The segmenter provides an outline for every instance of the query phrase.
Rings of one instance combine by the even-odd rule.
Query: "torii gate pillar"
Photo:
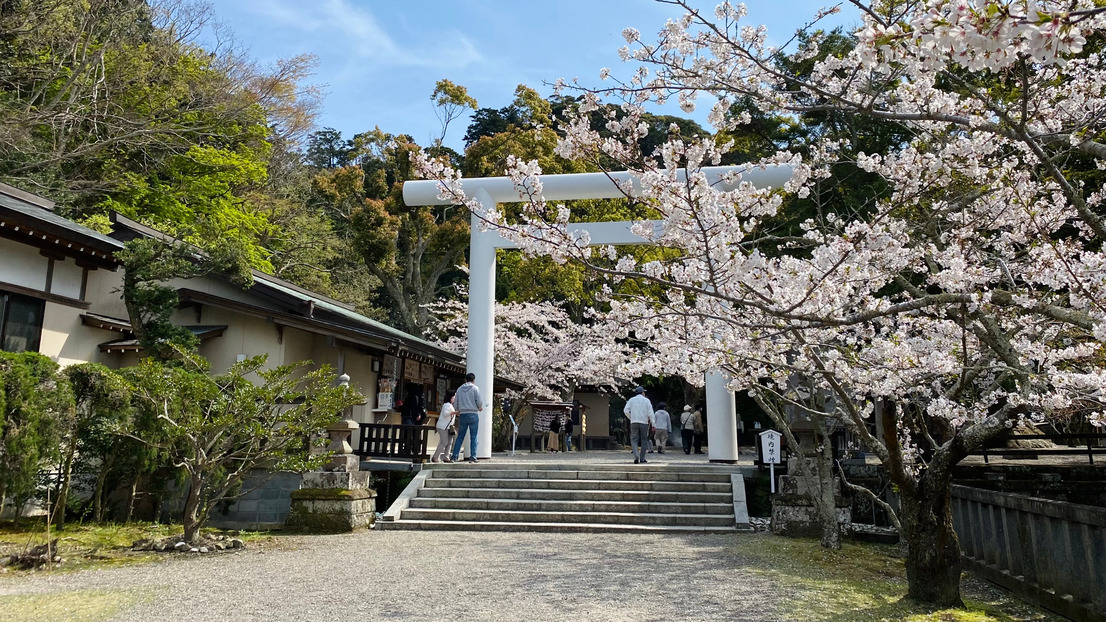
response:
[[[486,406],[479,416],[477,459],[491,458],[492,408],[494,397],[494,321],[496,248],[515,248],[515,244],[503,238],[494,230],[482,231],[480,216],[473,214],[471,220],[467,372],[473,373]],[[733,463],[738,461],[737,420],[734,395],[728,388],[726,374],[712,370],[706,377],[708,459],[713,462]],[[616,183],[632,185],[637,182],[628,172],[547,175],[542,177],[544,199],[552,201],[587,199],[618,198],[626,196]],[[467,195],[476,199],[484,211],[494,210],[498,202],[517,202],[521,197],[509,177],[463,179],[461,183]],[[760,187],[779,187],[791,177],[791,167],[782,166],[748,169],[744,167],[729,166],[701,168],[711,183],[731,190],[733,186],[721,178],[728,172],[741,172],[742,180]],[[651,244],[631,231],[632,222],[572,223],[572,229],[588,232],[591,245]],[[405,181],[403,189],[404,202],[410,206],[449,204],[439,197],[438,181]]]
[[[492,432],[492,410],[494,402],[494,316],[496,272],[496,247],[494,238],[503,239],[495,233],[480,231],[480,217],[474,213],[471,217],[469,272],[469,305],[466,366],[468,372],[476,375],[476,383],[486,404],[479,417],[477,459],[491,458]],[[486,190],[480,189],[474,194],[484,211],[492,210],[497,206]]]

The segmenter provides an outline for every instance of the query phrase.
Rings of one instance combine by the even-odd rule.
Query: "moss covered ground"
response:
[[[904,597],[907,590],[903,560],[897,546],[847,542],[840,551],[827,550],[813,540],[784,538],[766,535],[753,538],[736,538],[731,552],[737,559],[754,561],[755,572],[761,573],[781,587],[779,602],[783,604],[783,619],[805,622],[1033,622],[1041,621],[1060,622],[1065,619],[1024,602],[1009,592],[965,574],[961,585],[966,609],[936,609],[918,604]]]
[[[56,554],[65,561],[48,569],[38,569],[33,572],[60,572],[149,562],[164,558],[164,553],[131,550],[132,543],[144,539],[160,539],[183,533],[183,527],[178,524],[133,522],[125,524],[110,523],[98,524],[69,524],[62,530],[51,529],[50,540],[57,540]],[[0,521],[0,558],[24,553],[47,541],[45,523],[40,520],[23,519],[18,521]],[[238,537],[248,542],[272,538],[267,532],[236,532]],[[10,568],[0,568],[0,573],[13,574],[31,571],[20,571]]]

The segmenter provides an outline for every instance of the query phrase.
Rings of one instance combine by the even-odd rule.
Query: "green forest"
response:
[[[0,3],[0,181],[55,200],[62,215],[106,233],[111,210],[205,248],[234,253],[244,264],[355,306],[363,314],[419,336],[433,329],[427,304],[457,295],[455,285],[463,284],[470,216],[456,207],[405,207],[400,196],[402,183],[412,177],[410,154],[417,149],[448,160],[467,176],[502,175],[508,154],[539,161],[546,173],[581,172],[586,165],[554,156],[559,116],[578,101],[568,95],[545,98],[530,86],[518,85],[513,100],[482,108],[463,86],[442,79],[428,96],[441,123],[442,137],[425,146],[379,126],[349,136],[315,124],[324,97],[311,78],[317,60],[309,55],[293,56],[264,67],[242,52],[209,9],[198,3],[136,0],[6,0]],[[566,305],[578,319],[592,303],[582,270],[512,253],[500,257],[497,294],[504,301],[554,300]],[[578,221],[641,216],[644,208],[619,201],[583,202],[573,210]],[[673,122],[688,136],[708,134],[691,120],[657,116],[645,152],[665,139]],[[462,154],[442,144],[447,129],[470,117]]]

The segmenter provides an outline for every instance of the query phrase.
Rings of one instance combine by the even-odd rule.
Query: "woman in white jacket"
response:
[[[440,409],[436,427],[439,437],[439,443],[430,461],[434,462],[443,461],[447,463],[453,462],[449,454],[455,435],[456,411],[452,402],[454,391],[450,390],[446,392],[443,403]]]

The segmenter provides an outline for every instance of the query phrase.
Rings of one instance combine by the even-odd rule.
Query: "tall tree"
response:
[[[375,304],[384,311],[384,318],[403,330],[418,335],[424,334],[432,322],[426,306],[451,291],[449,287],[461,274],[459,268],[464,262],[468,238],[467,211],[453,207],[408,207],[402,202],[402,182],[411,177],[410,154],[422,150],[406,136],[387,134],[378,128],[353,137],[355,164],[319,172],[313,180],[314,196],[319,208],[330,215],[336,231],[348,244],[352,254],[361,258],[359,263],[379,286]]]
[[[0,511],[9,503],[18,509],[35,494],[40,471],[49,465],[57,463],[61,423],[72,417],[73,397],[68,384],[59,377],[58,365],[46,357],[33,352],[11,353],[0,351]]]

